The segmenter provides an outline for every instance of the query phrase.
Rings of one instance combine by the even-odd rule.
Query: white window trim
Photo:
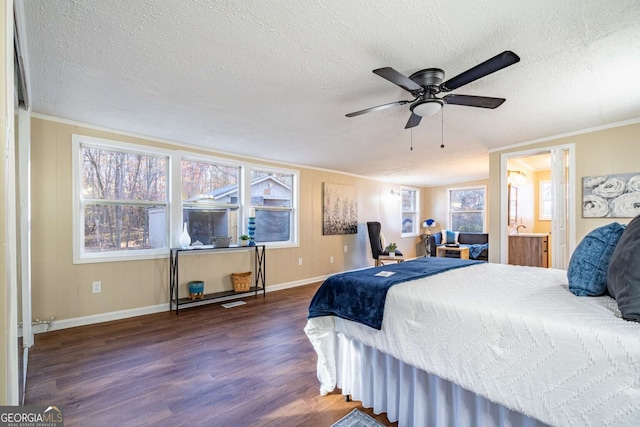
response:
[[[174,220],[171,224],[172,236],[171,243],[171,247],[176,247],[180,246],[178,241],[183,228],[184,217],[182,217],[183,213],[184,203],[182,200],[182,185],[181,181],[182,173],[181,165],[182,161],[205,163],[221,166],[239,168],[238,177],[239,183],[238,188],[239,196],[239,202],[237,205],[229,204],[204,203],[201,205],[203,209],[212,209],[210,210],[230,208],[232,209],[237,208],[239,220],[244,223],[242,214],[243,210],[242,194],[243,192],[243,163],[229,159],[206,155],[196,155],[190,152],[180,151],[175,154],[175,160],[176,170],[172,171],[174,177],[179,177],[179,179],[174,179],[176,185],[171,194],[177,195],[179,203],[174,203],[175,211],[171,213]],[[244,225],[240,225],[238,235],[243,234],[243,229]]]
[[[248,219],[251,209],[251,171],[270,172],[281,174],[289,174],[293,176],[293,190],[292,195],[293,199],[291,208],[277,208],[265,207],[264,209],[275,210],[280,211],[289,210],[292,216],[292,220],[290,232],[291,240],[284,242],[265,242],[267,243],[256,242],[259,244],[263,244],[268,247],[286,248],[287,247],[299,247],[299,181],[299,171],[295,170],[252,163],[247,163],[245,170],[245,178],[243,181],[244,186],[243,193],[243,204],[246,208],[244,211],[245,214],[243,224],[243,234],[248,234]],[[263,207],[258,208],[263,209]]]
[[[416,219],[414,225],[414,231],[410,233],[401,233],[401,238],[410,237],[415,237],[420,235],[421,220],[420,201],[420,190],[421,189],[407,186],[402,186],[400,191],[401,197],[404,190],[411,191],[415,191],[416,195],[415,206],[415,215]],[[401,204],[401,222],[404,211]],[[401,223],[401,231],[402,229],[402,221]]]
[[[452,225],[452,221],[451,217],[452,213],[450,203],[450,191],[462,190],[483,189],[484,191],[484,196],[483,219],[483,228],[482,233],[486,233],[487,227],[487,185],[479,185],[475,186],[456,187],[446,188],[447,218],[447,230],[451,230]],[[467,211],[470,212],[478,212],[476,211]]]
[[[82,242],[84,225],[83,206],[80,198],[82,161],[80,154],[81,146],[92,146],[97,148],[128,152],[137,154],[167,157],[167,178],[166,191],[169,192],[170,186],[172,159],[172,152],[164,149],[87,136],[72,134],[72,194],[73,206],[72,212],[73,264],[126,261],[164,258],[168,256],[168,248],[146,249],[131,251],[124,251],[101,253],[90,253],[84,252]],[[168,193],[166,201],[157,203],[167,207],[168,221],[171,216],[171,197]],[[172,240],[168,239],[167,244]]]
[[[172,150],[88,136],[72,134],[72,228],[73,264],[130,261],[164,258],[168,257],[170,248],[179,246],[178,240],[182,231],[181,160],[211,163],[225,166],[240,167],[239,206],[239,214],[241,225],[238,234],[248,234],[248,221],[251,205],[251,170],[288,174],[293,176],[292,206],[290,210],[292,215],[291,238],[288,242],[270,242],[262,243],[268,248],[299,247],[299,232],[300,174],[298,170],[241,161],[180,150]],[[81,145],[94,146],[101,149],[131,152],[137,154],[167,157],[167,199],[164,203],[167,207],[168,234],[167,238],[168,248],[100,253],[84,253],[82,244],[84,221],[80,196],[82,161],[80,150]]]

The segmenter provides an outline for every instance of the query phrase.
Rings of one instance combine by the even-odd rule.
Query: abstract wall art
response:
[[[591,176],[583,178],[583,197],[582,202],[584,218],[600,218],[604,217],[619,218],[632,218],[640,214],[640,172],[637,173]]]
[[[358,196],[357,187],[347,185],[324,183],[323,225],[323,235],[357,234],[358,228]]]

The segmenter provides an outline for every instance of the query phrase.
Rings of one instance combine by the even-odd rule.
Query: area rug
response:
[[[374,419],[365,413],[356,408],[347,415],[340,420],[330,426],[333,427],[384,427],[384,425],[379,423]]]

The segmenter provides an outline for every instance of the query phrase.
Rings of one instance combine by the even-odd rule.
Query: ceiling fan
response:
[[[510,51],[505,51],[467,70],[443,83],[445,74],[443,70],[438,68],[429,68],[418,71],[407,77],[390,67],[373,70],[373,72],[409,92],[416,99],[410,100],[403,100],[377,106],[347,114],[346,117],[353,117],[374,111],[380,110],[399,105],[410,104],[411,115],[404,129],[416,127],[420,122],[422,117],[436,114],[445,104],[449,104],[493,109],[500,106],[506,99],[479,96],[451,94],[440,98],[435,96],[441,92],[449,92],[504,68],[519,62],[520,58],[514,53]]]

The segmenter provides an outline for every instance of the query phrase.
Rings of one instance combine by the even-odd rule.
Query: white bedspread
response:
[[[318,354],[318,375],[323,395],[336,388],[334,348],[338,331],[367,345],[392,355],[402,361],[448,380],[497,403],[551,425],[564,426],[640,426],[640,324],[622,320],[613,299],[609,297],[576,297],[568,291],[566,271],[488,263],[484,263],[397,285],[388,292],[382,329],[378,331],[363,325],[335,317],[310,318],[304,329]]]

